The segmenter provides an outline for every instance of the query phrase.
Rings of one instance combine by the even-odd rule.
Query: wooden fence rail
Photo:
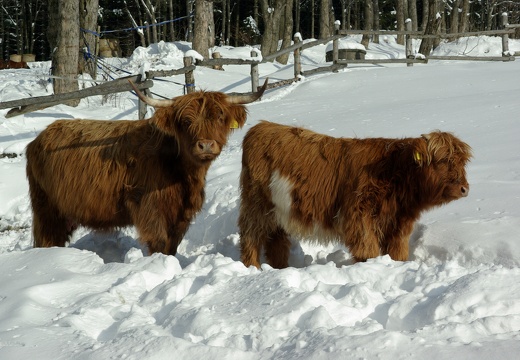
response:
[[[184,57],[184,67],[180,69],[153,71],[147,71],[144,82],[140,75],[122,78],[100,85],[70,93],[29,98],[0,103],[0,109],[12,108],[5,117],[10,117],[38,110],[74,99],[79,99],[90,96],[122,92],[131,90],[129,79],[148,95],[150,94],[149,90],[153,85],[152,79],[159,77],[166,77],[185,74],[185,89],[188,93],[195,90],[195,81],[193,73],[197,66],[220,68],[225,65],[249,65],[251,69],[251,91],[256,92],[259,87],[259,64],[274,60],[279,56],[293,51],[294,57],[294,77],[269,84],[268,89],[289,84],[298,81],[301,76],[307,76],[322,72],[335,72],[349,64],[372,64],[405,63],[410,67],[415,63],[425,63],[429,60],[459,60],[482,61],[511,61],[516,59],[510,54],[508,46],[508,35],[514,33],[520,24],[508,24],[507,14],[503,14],[502,21],[502,29],[478,32],[427,34],[417,31],[411,31],[411,21],[406,22],[407,31],[370,30],[339,30],[338,24],[335,34],[327,38],[303,43],[299,37],[295,36],[293,45],[262,58],[253,59],[258,55],[256,51],[251,51],[251,59],[233,59],[219,58],[193,62],[191,57]],[[499,34],[502,38],[502,56],[481,57],[471,56],[433,56],[429,55],[418,57],[413,53],[412,39],[438,38],[442,39]],[[391,59],[365,59],[347,60],[339,58],[339,39],[345,36],[354,34],[371,35],[405,35],[405,58]],[[305,49],[330,42],[332,40],[332,61],[330,65],[318,67],[310,70],[303,71],[301,67],[301,52]],[[146,105],[139,100],[139,118],[143,118],[146,113]]]
[[[72,92],[45,96],[26,98],[18,100],[8,101],[0,103],[0,109],[12,108],[5,116],[7,118],[39,110],[66,102],[72,100],[98,95],[104,95],[133,90],[128,81],[130,80],[137,84],[138,89],[147,89],[153,86],[153,82],[149,80],[142,82],[140,74],[110,81],[103,84]]]

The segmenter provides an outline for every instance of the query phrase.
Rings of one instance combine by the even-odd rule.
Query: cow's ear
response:
[[[244,125],[247,117],[247,113],[246,108],[242,105],[232,105],[230,111],[230,115],[231,121],[230,128],[233,129],[242,128]]]
[[[161,108],[157,109],[153,117],[153,121],[158,129],[163,132],[171,136],[177,137],[177,130],[176,128],[180,122],[178,118],[179,114],[173,108],[169,107],[167,108]]]

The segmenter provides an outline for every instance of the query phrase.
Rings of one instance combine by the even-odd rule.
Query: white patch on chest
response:
[[[294,184],[289,178],[282,176],[277,169],[272,174],[270,179],[269,188],[271,192],[271,202],[275,205],[274,210],[277,223],[288,233],[301,239],[305,238],[310,239],[314,239],[322,243],[327,243],[337,239],[337,234],[333,231],[328,231],[323,228],[321,224],[315,223],[310,226],[305,226],[291,216],[291,211],[293,203],[292,197],[292,193],[294,189]]]
[[[271,193],[271,200],[275,206],[276,217],[278,222],[285,228],[287,229],[290,221],[290,217],[292,201],[291,193],[293,188],[293,185],[289,179],[282,176],[276,169],[271,176],[271,180],[269,186]]]

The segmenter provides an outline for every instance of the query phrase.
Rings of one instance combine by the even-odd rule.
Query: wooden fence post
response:
[[[256,64],[251,64],[251,76],[252,92],[254,92],[258,91],[259,81],[258,63],[254,63]],[[251,50],[251,57],[257,57],[257,53],[254,49],[252,52]]]
[[[339,46],[339,39],[334,39],[333,42],[333,49],[332,54],[333,60],[333,64],[336,64],[338,60]],[[335,30],[335,35],[337,35],[339,34],[340,22],[339,20],[336,20],[334,24]]]
[[[187,94],[191,93],[195,91],[195,81],[193,71],[187,71],[185,74],[185,86],[186,92]],[[193,61],[192,57],[185,57],[183,58],[184,66],[188,67],[192,65]]]
[[[502,56],[510,56],[509,52],[508,39],[508,33],[506,33],[502,35]],[[502,13],[502,27],[503,29],[507,29],[508,21],[508,16],[507,12],[503,12],[505,13]]]
[[[220,52],[213,52],[212,54],[212,58],[215,59],[221,59],[221,55]],[[223,67],[224,66],[216,64],[218,65],[214,65],[213,68],[215,70],[223,70]]]
[[[414,56],[413,51],[413,47],[412,38],[410,34],[406,34],[405,37],[405,44],[406,44],[405,48],[406,54],[405,52],[405,57],[408,59],[412,59]],[[406,29],[407,33],[412,31],[412,20],[408,18],[405,22]],[[408,67],[413,66],[413,62],[408,62],[407,65]]]
[[[301,75],[301,65],[300,48],[298,48],[294,50],[294,77],[296,78]],[[301,35],[300,33],[296,33],[293,38],[294,40],[294,44],[300,43],[301,39]]]

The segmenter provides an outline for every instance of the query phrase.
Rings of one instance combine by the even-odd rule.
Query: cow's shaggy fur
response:
[[[173,105],[157,108],[155,114],[149,119],[134,121],[58,120],[47,127],[26,149],[27,161],[27,170],[33,214],[34,247],[64,246],[77,225],[104,230],[135,225],[142,242],[148,246],[150,253],[176,254],[177,248],[191,221],[201,208],[204,200],[205,176],[212,161],[218,156],[226,142],[232,127],[242,127],[246,119],[246,109],[244,105],[230,102],[227,94],[216,92],[197,92],[173,99]]]
[[[241,258],[246,266],[254,265],[259,267],[262,248],[269,264],[277,268],[287,267],[290,247],[289,235],[315,239],[320,242],[339,241],[348,247],[356,262],[388,253],[392,259],[403,261],[408,259],[408,241],[415,222],[424,210],[467,196],[469,189],[464,168],[471,156],[471,148],[448,132],[433,132],[418,138],[391,139],[385,138],[353,139],[330,137],[300,128],[262,122],[249,130],[244,139],[241,178],[241,203],[239,219]]]

